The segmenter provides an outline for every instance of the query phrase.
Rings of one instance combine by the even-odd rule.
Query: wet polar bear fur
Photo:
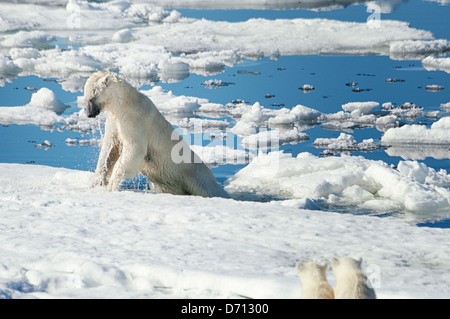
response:
[[[333,289],[327,280],[326,276],[327,264],[317,264],[313,262],[308,262],[303,264],[298,262],[296,265],[302,286],[302,290],[301,299],[334,299],[334,293]]]
[[[104,110],[108,112],[106,121],[104,138],[98,161],[92,186],[106,186],[108,191],[118,191],[124,178],[131,178],[141,173],[146,177],[154,190],[159,193],[170,193],[178,195],[196,195],[206,197],[228,197],[228,195],[218,183],[210,170],[200,159],[172,126],[157,109],[150,99],[129,84],[121,77],[111,72],[99,71],[90,76],[85,85],[84,92],[84,98],[87,103],[86,110],[88,117],[93,118],[100,114]],[[174,150],[183,151],[182,162],[179,155]]]
[[[375,290],[368,285],[368,279],[361,269],[362,258],[357,260],[350,257],[342,257],[338,259],[332,257],[331,262],[332,270],[336,281],[334,290],[335,298],[338,299],[376,299],[376,295]]]

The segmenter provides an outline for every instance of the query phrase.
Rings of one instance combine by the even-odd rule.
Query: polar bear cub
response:
[[[330,261],[335,280],[334,294],[336,299],[376,299],[376,295],[375,290],[368,285],[368,280],[361,268],[362,258],[356,260],[350,257],[342,257],[338,259],[332,258]]]
[[[123,180],[141,173],[146,176],[154,191],[182,195],[188,195],[229,197],[216,180],[211,171],[190,148],[184,140],[158,110],[149,98],[130,85],[121,77],[111,72],[99,71],[90,76],[85,85],[84,92],[84,98],[87,104],[86,109],[87,116],[93,118],[100,114],[104,110],[108,111],[103,142],[97,165],[93,186],[106,186],[109,191],[114,191],[118,190]],[[184,154],[180,157],[175,150],[182,150]]]
[[[326,276],[327,264],[317,264],[313,262],[308,262],[303,264],[301,263],[297,263],[296,266],[298,270],[300,279],[302,286],[302,292],[301,299],[334,299],[334,294],[333,289],[327,280]]]

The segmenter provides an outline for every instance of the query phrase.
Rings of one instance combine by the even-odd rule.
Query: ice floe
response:
[[[31,99],[28,105],[36,107],[41,107],[53,111],[57,114],[62,114],[69,106],[60,101],[56,96],[53,91],[45,87],[40,89],[36,92],[32,94]]]
[[[275,129],[262,131],[244,136],[241,143],[246,148],[253,150],[257,150],[278,149],[282,145],[289,144],[295,144],[309,139],[308,134],[299,131],[296,127],[286,130]]]
[[[54,111],[34,106],[16,106],[14,107],[0,107],[0,123],[6,125],[15,124],[22,125],[31,124],[41,126],[42,128],[46,128],[50,129],[54,128],[55,123],[59,122],[63,120],[62,116],[56,114]]]
[[[438,57],[428,56],[422,60],[422,65],[428,70],[434,71],[435,70],[442,70],[448,73],[450,73],[450,57]]]
[[[382,54],[397,58],[411,58],[422,59],[432,54],[440,54],[448,51],[450,46],[446,40],[434,39],[433,34],[427,31],[412,28],[404,21],[380,20],[380,27],[374,28],[368,23],[347,22],[323,19],[251,19],[239,22],[214,21],[182,17],[178,11],[157,7],[153,4],[124,1],[113,1],[101,3],[70,1],[66,7],[25,4],[0,3],[0,19],[5,22],[0,33],[0,70],[3,77],[10,78],[15,76],[31,74],[43,77],[59,76],[66,82],[67,90],[82,90],[81,84],[91,72],[100,69],[118,70],[140,86],[147,83],[179,81],[194,73],[211,75],[223,71],[224,66],[232,66],[246,58],[258,59],[263,57],[321,53],[332,54]],[[307,86],[304,92],[310,92],[312,87]],[[17,49],[31,49],[22,52]]]
[[[432,40],[428,40],[412,39],[410,40],[398,41],[394,41],[390,43],[390,57],[394,59],[417,59],[424,58],[430,55],[448,52],[450,49],[450,41],[444,39]]]
[[[431,125],[431,128],[424,125],[415,124],[411,125],[406,125],[396,128],[391,128],[385,132],[381,139],[381,143],[386,146],[412,144],[442,145],[450,145],[450,139],[449,133],[450,127],[450,117],[443,117]]]
[[[315,147],[327,149],[328,153],[336,153],[358,151],[373,151],[379,148],[381,146],[375,143],[373,139],[366,139],[359,143],[356,140],[353,136],[345,133],[341,133],[338,138],[318,138],[312,143]]]
[[[272,152],[268,154],[261,154],[232,178],[227,188],[228,192],[243,194],[256,194],[273,198],[294,199],[303,199],[308,198],[318,203],[334,205],[354,205],[362,209],[369,209],[379,211],[395,211],[400,210],[435,213],[442,211],[449,212],[450,191],[442,186],[450,186],[450,177],[444,170],[437,172],[430,168],[420,167],[420,169],[395,169],[381,161],[375,161],[353,156],[327,157],[321,158],[308,153],[302,153],[295,157],[290,154],[277,152]],[[415,166],[420,164],[408,163],[399,165]]]

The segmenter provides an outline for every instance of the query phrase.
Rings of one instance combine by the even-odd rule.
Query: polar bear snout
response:
[[[91,98],[88,102],[86,107],[87,117],[92,118],[94,118],[99,115],[100,111],[100,107],[99,106],[96,102],[96,100],[95,98]]]

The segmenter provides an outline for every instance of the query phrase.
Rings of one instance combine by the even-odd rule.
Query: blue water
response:
[[[384,56],[329,56],[307,55],[281,57],[277,60],[266,58],[254,61],[247,60],[233,67],[226,67],[223,73],[212,76],[191,75],[182,81],[175,83],[157,83],[165,89],[173,91],[174,95],[183,95],[207,98],[212,102],[224,104],[240,99],[252,104],[256,102],[267,108],[293,107],[299,104],[327,113],[334,113],[342,110],[341,105],[350,102],[376,101],[380,103],[391,102],[396,105],[411,102],[423,107],[425,111],[441,110],[440,104],[450,102],[450,75],[442,71],[426,71],[419,61],[396,61]],[[58,130],[48,131],[33,125],[0,126],[0,163],[30,163],[94,171],[99,151],[97,146],[66,145],[65,140],[69,138],[83,139],[98,138],[100,133],[83,136],[79,133]],[[288,10],[179,10],[184,16],[214,20],[242,21],[252,18],[276,19],[281,18],[322,18],[363,22],[370,16],[365,5],[355,5],[347,8],[328,11]],[[427,1],[413,0],[401,4],[391,13],[381,14],[381,19],[392,19],[410,22],[411,26],[433,32],[437,38],[450,39],[450,7]],[[25,87],[50,88],[62,102],[71,105],[64,115],[79,111],[75,101],[83,92],[72,93],[63,90],[56,79],[43,79],[33,76],[20,77],[0,88],[0,106],[18,106],[28,104],[33,92]],[[316,138],[338,137],[341,131],[326,130],[319,125],[304,131],[311,139],[294,145],[284,145],[280,149],[295,154],[306,151],[319,156],[324,151],[311,145]],[[352,155],[361,155],[369,159],[382,160],[395,166],[402,158],[390,156],[382,149],[367,153],[356,152]],[[211,168],[220,182],[224,182],[245,165],[227,165]],[[377,143],[383,133],[374,128],[353,129],[352,134],[358,142],[372,137]],[[450,160],[429,157],[420,161],[437,170],[445,169],[450,173]],[[231,85],[213,89],[205,88],[201,83],[211,79],[221,80]],[[419,88],[430,84],[436,84],[446,87],[441,92],[430,92]],[[344,84],[357,81],[359,88],[371,90],[356,93]],[[444,220],[434,224],[425,223],[420,226],[449,227],[450,221]],[[315,87],[314,91],[306,94],[298,88],[308,83]],[[51,141],[54,146],[48,149],[35,147],[45,140]],[[430,125],[432,120],[421,117],[418,122]],[[387,78],[401,79],[405,82],[387,83]],[[150,89],[149,85],[140,89]]]

